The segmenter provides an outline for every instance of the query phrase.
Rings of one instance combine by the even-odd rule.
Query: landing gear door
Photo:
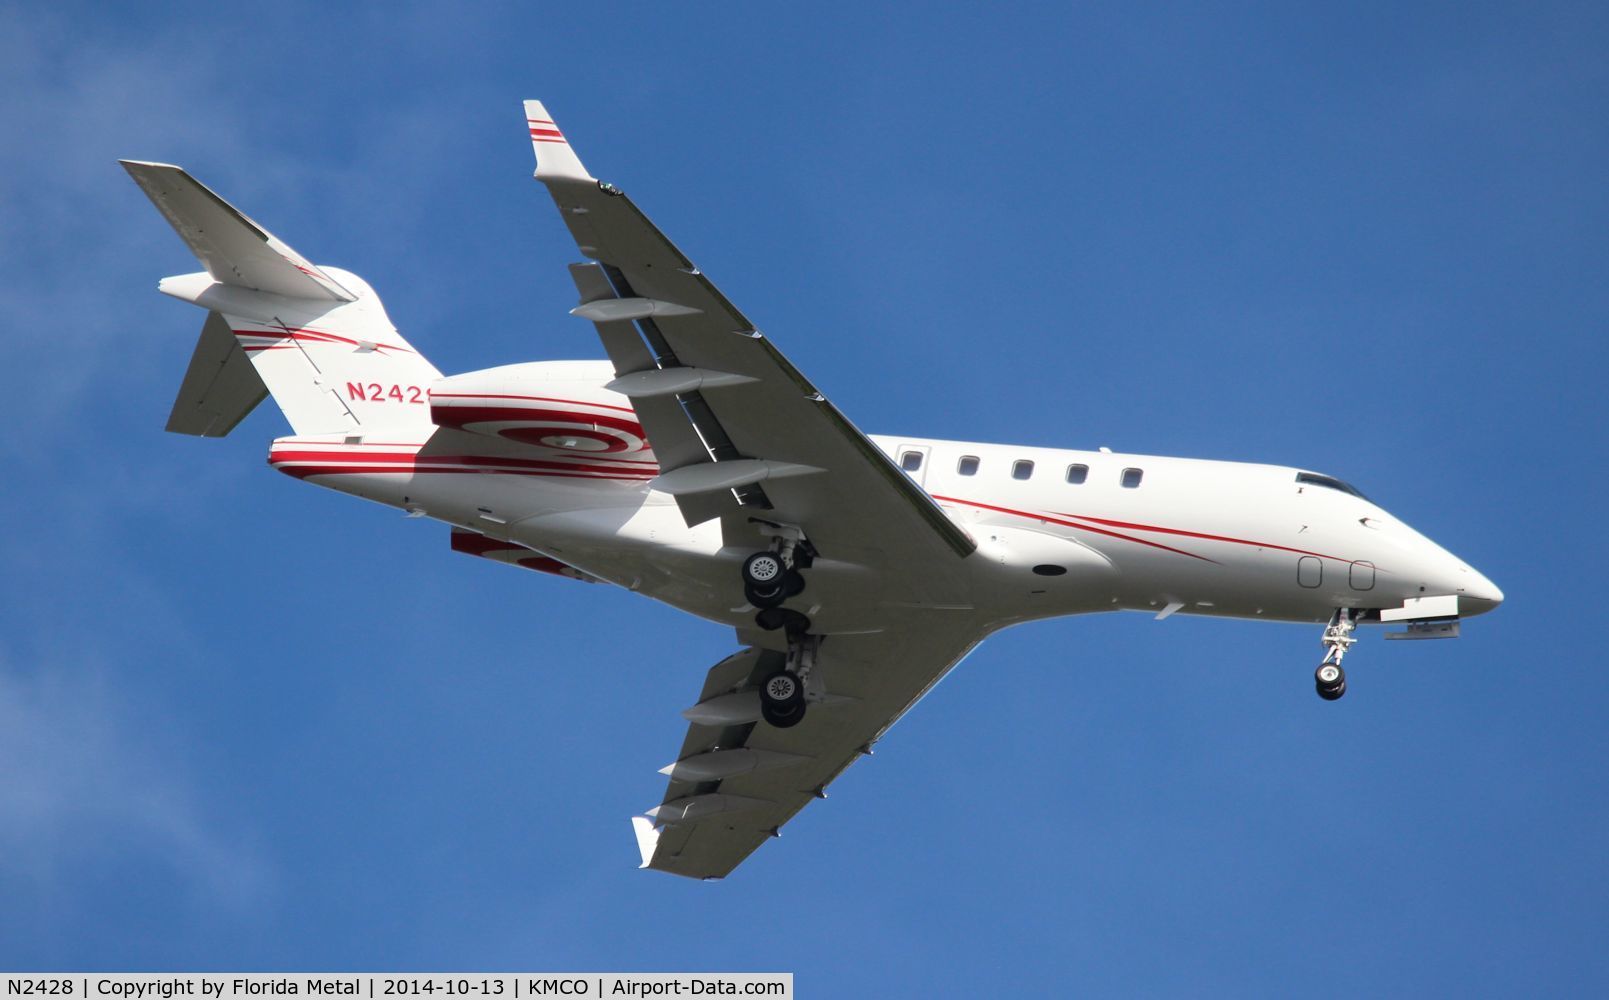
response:
[[[929,446],[901,443],[895,450],[895,461],[917,484],[925,486],[925,478],[931,457]]]

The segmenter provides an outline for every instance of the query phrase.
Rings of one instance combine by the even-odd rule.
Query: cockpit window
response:
[[[1296,482],[1301,484],[1318,486],[1343,492],[1365,500],[1369,499],[1357,489],[1348,483],[1332,477],[1308,472],[1299,472],[1296,477]]]

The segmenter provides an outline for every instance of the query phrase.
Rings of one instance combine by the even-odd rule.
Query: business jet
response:
[[[593,178],[543,104],[524,105],[537,170],[585,261],[569,266],[579,299],[571,314],[593,323],[608,361],[527,362],[445,377],[396,330],[371,286],[349,271],[313,264],[175,165],[123,160],[123,165],[205,268],[160,281],[159,291],[209,311],[166,427],[181,434],[223,437],[271,393],[294,433],[271,442],[268,463],[289,476],[448,523],[453,551],[588,583],[618,585],[736,630],[741,649],[708,670],[660,802],[633,820],[643,867],[704,879],[724,877],[857,760],[985,637],[1016,622],[1118,610],[1316,624],[1325,652],[1314,677],[1318,696],[1333,702],[1347,691],[1342,662],[1362,624],[1394,624],[1393,638],[1454,638],[1461,620],[1496,608],[1504,596],[1488,579],[1342,480],[1307,468],[863,434],[616,186]]]

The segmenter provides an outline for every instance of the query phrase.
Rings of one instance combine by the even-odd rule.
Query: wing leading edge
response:
[[[662,769],[670,778],[661,804],[633,821],[644,867],[704,880],[724,877],[813,800],[826,797],[826,787],[875,744],[888,729],[980,641],[970,623],[950,612],[913,612],[901,628],[873,635],[826,636],[815,664],[828,693],[795,728],[779,729],[759,722],[757,683],[780,663],[783,654],[751,647],[723,661],[710,670],[699,703],[685,713],[691,724],[676,762]]]
[[[571,266],[581,303],[572,312],[593,322],[617,373],[611,388],[628,396],[654,446],[662,474],[650,485],[674,497],[689,525],[720,517],[727,545],[759,547],[754,521],[798,527],[820,557],[869,569],[881,593],[854,631],[818,637],[807,716],[789,729],[759,723],[758,684],[784,663],[779,633],[738,633],[750,647],[711,668],[698,705],[686,712],[690,727],[660,804],[633,821],[644,866],[689,877],[723,878],[843,772],[981,640],[964,560],[976,547],[971,537],[833,405],[617,188],[592,178],[543,104],[531,100],[525,112],[537,160],[536,178],[546,185],[579,249],[591,262]]]
[[[680,474],[696,488],[674,492],[690,522],[743,512],[806,525],[817,549],[847,560],[916,559],[923,581],[945,573],[976,548],[972,539],[835,407],[616,187],[596,181],[585,169],[544,106],[532,100],[525,107],[538,163],[536,177],[545,183],[581,252],[596,261],[595,271],[576,278],[583,302],[573,312],[594,321],[617,369],[616,388],[630,396],[658,453],[661,438],[688,443],[660,461],[667,475],[686,466],[745,460],[822,470],[827,474],[771,478],[764,469],[743,471],[752,481],[700,490],[698,474]],[[676,388],[702,376],[702,382],[683,392]]]

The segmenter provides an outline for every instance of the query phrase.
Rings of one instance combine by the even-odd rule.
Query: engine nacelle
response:
[[[447,377],[432,384],[429,394],[432,422],[438,426],[515,441],[562,453],[651,461],[652,455],[645,435],[628,398],[602,387],[615,376],[608,362],[576,361],[571,362],[535,362],[509,365]]]

